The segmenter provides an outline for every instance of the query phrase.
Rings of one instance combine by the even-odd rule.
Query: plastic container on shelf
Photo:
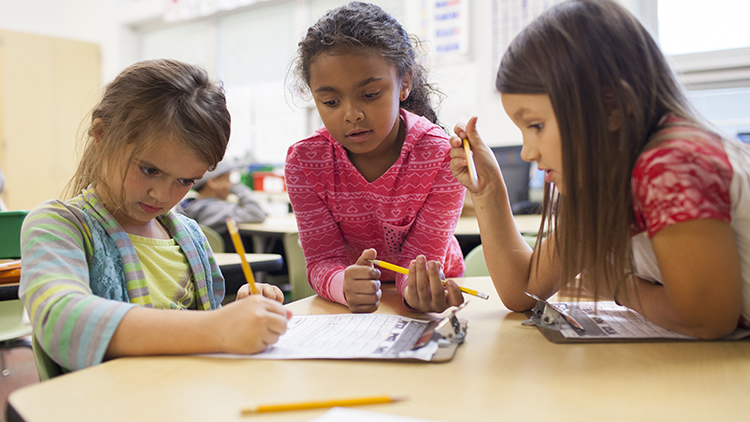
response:
[[[283,175],[276,172],[262,171],[257,171],[252,173],[253,183],[253,189],[256,191],[261,191],[273,193],[276,192],[286,192],[286,187]]]

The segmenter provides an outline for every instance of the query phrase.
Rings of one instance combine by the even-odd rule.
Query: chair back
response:
[[[306,273],[306,262],[298,233],[287,233],[284,237],[284,249],[286,254],[286,258],[291,288],[291,300],[295,301],[317,294],[309,284]]]
[[[207,239],[211,248],[214,253],[225,253],[225,242],[221,235],[217,231],[206,225],[200,224],[200,227]]]
[[[21,227],[24,220],[29,211],[20,210],[18,211],[10,211],[0,212],[0,259],[17,259],[21,257],[20,248],[20,237]]]
[[[63,373],[62,367],[51,359],[42,348],[35,336],[32,336],[32,349],[35,362],[40,379],[40,381],[45,381],[57,376],[62,375]]]
[[[488,270],[483,252],[483,248],[481,244],[472,249],[464,258],[464,261],[466,268],[464,275],[466,277],[476,277],[489,276],[489,270]]]
[[[32,330],[31,325],[25,323],[23,320],[24,311],[22,302],[17,299],[13,300],[4,300],[0,301],[0,342],[15,339],[30,334]]]

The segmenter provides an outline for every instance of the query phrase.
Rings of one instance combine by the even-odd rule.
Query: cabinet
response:
[[[101,83],[100,48],[96,44],[0,30],[0,165],[6,178],[5,188],[0,196],[9,209],[30,209],[45,200],[60,197],[63,188],[74,172],[77,159],[76,148],[86,129],[87,115],[99,99]]]

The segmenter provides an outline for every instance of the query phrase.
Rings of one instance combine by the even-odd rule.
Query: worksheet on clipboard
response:
[[[577,329],[567,323],[560,324],[560,334],[568,339],[655,339],[695,340],[696,338],[676,333],[658,326],[638,313],[623,306],[618,305],[610,301],[602,301],[598,302],[558,302],[553,304],[562,308],[580,324],[583,329]],[[724,340],[741,339],[750,336],[750,330],[738,329]]]
[[[395,315],[381,314],[335,314],[331,315],[295,315],[289,320],[286,331],[275,344],[269,346],[266,351],[252,355],[232,355],[228,354],[210,355],[217,357],[279,360],[290,359],[414,359],[424,361],[430,361],[439,349],[438,343],[434,340],[426,342],[422,347],[414,348],[427,329],[430,321],[422,320]]]

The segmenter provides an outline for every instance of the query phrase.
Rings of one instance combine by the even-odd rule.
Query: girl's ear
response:
[[[97,148],[97,149],[101,149],[101,143],[104,130],[103,122],[101,118],[95,118],[92,123],[92,134],[94,138],[94,142]]]
[[[413,73],[410,68],[407,73],[401,78],[401,86],[399,98],[401,102],[405,101],[408,97],[411,89],[412,83]]]
[[[607,110],[607,129],[611,132],[615,132],[621,128],[623,115],[622,114],[622,110],[618,107],[617,102],[615,98],[614,92],[608,87],[603,88],[604,100],[605,106]]]

